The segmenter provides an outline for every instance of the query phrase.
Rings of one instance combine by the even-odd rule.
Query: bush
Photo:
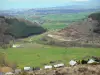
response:
[[[17,63],[15,62],[9,62],[7,58],[7,55],[4,53],[0,52],[0,66],[2,67],[6,67],[4,66],[9,67],[13,68],[11,69],[16,69],[17,67]]]

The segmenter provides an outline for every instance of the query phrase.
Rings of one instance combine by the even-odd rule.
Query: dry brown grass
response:
[[[0,70],[0,72],[5,72],[3,73],[9,72],[13,72],[12,68],[8,67],[1,67]]]

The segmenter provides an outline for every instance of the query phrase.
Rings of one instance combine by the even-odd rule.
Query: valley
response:
[[[58,63],[62,63],[62,61],[65,65],[69,65],[69,61],[72,59],[79,60],[83,59],[85,57],[91,56],[95,56],[100,57],[100,42],[99,44],[100,38],[99,40],[100,34],[94,32],[94,30],[96,30],[99,32],[99,28],[98,31],[97,29],[96,26],[92,26],[92,25],[96,25],[98,23],[93,20],[91,23],[88,18],[90,14],[94,13],[99,12],[99,9],[89,10],[88,9],[80,10],[76,11],[71,9],[71,10],[59,10],[55,8],[57,11],[53,11],[54,8],[50,9],[39,9],[36,11],[32,9],[23,11],[23,12],[20,11],[16,13],[4,14],[2,15],[6,17],[4,17],[0,16],[0,20],[7,24],[11,26],[10,32],[8,31],[5,35],[5,32],[0,33],[1,34],[5,36],[8,35],[12,36],[12,39],[8,41],[10,41],[10,43],[7,43],[7,47],[5,48],[0,47],[0,53],[5,53],[8,61],[17,63],[17,68],[21,68],[21,69],[26,66],[36,67],[40,67],[43,68],[45,64],[46,65],[50,65],[50,61],[54,61]],[[19,45],[22,47],[17,47],[13,48],[13,45]],[[1,43],[5,45],[4,40],[2,43]],[[94,36],[94,38],[92,38],[92,33]],[[63,11],[61,12],[59,14],[59,11]],[[2,27],[2,23],[1,21],[1,25]],[[0,38],[1,40],[4,38]],[[92,31],[93,29],[93,33]]]

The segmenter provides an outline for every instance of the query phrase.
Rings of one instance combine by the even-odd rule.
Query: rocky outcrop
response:
[[[53,70],[42,70],[36,71],[29,73],[25,74],[28,75],[100,75],[100,65],[80,65],[72,67],[67,67],[57,68]],[[21,73],[21,75],[22,75],[22,74]]]

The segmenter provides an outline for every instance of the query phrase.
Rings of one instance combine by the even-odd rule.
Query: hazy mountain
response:
[[[26,14],[55,14],[68,13],[72,13],[83,12],[92,11],[96,11],[100,10],[100,5],[97,5],[95,4],[91,6],[87,4],[89,3],[84,3],[86,4],[82,3],[72,3],[74,4],[61,6],[56,7],[42,8],[37,8],[23,9],[14,9],[6,10],[2,10],[0,11],[0,15],[13,15]]]

